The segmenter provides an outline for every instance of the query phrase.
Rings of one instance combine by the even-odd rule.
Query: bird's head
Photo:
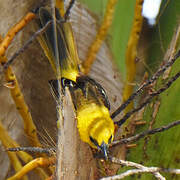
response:
[[[109,144],[113,141],[114,135],[114,124],[112,120],[110,121],[104,121],[104,123],[100,123],[96,126],[94,126],[91,130],[89,134],[90,143],[91,147],[95,148],[99,150],[103,153],[106,160],[108,159],[108,150]],[[100,120],[99,122],[101,122]]]

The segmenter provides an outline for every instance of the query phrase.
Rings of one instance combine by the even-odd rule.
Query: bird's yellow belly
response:
[[[110,115],[108,109],[104,106],[100,106],[94,103],[91,103],[78,110],[77,111],[77,126],[79,131],[80,137],[82,141],[86,142],[92,146],[92,144],[89,139],[89,133],[93,127],[98,126],[95,128],[99,128],[99,131],[103,131],[103,127],[108,127],[106,126],[112,127],[110,126],[114,127],[114,123],[113,122],[110,118]],[[102,126],[102,124],[103,122],[104,126]]]

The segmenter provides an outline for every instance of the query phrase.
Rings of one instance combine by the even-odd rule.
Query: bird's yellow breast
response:
[[[95,103],[89,103],[91,104],[86,104],[79,109],[77,109],[77,125],[79,132],[81,140],[89,144],[91,147],[96,148],[97,148],[90,140],[90,136],[97,141],[99,145],[103,142],[107,143],[106,144],[110,143],[108,141],[111,135],[113,136],[114,132],[114,124],[111,118],[110,117],[109,111],[105,106],[101,106]]]
[[[74,87],[70,87],[71,94],[73,103],[76,111],[77,121],[77,125],[79,132],[81,140],[87,143],[94,148],[100,148],[105,152],[104,146],[108,146],[109,143],[113,140],[114,132],[114,124],[110,116],[106,100],[106,96],[104,91],[100,84],[96,83],[95,81],[88,77],[83,76],[79,71],[79,59],[76,48],[72,29],[70,23],[66,22],[61,23],[62,18],[58,11],[56,13],[57,22],[56,20],[56,36],[54,33],[54,28],[52,23],[44,33],[39,37],[39,41],[56,75],[57,79],[65,78],[73,82]],[[53,19],[53,18],[49,10],[45,8],[39,8],[39,19],[37,23],[41,28]],[[58,100],[57,92],[53,94],[55,94]],[[56,89],[56,87],[52,89]]]

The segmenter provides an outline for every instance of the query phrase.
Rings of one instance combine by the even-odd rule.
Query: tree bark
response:
[[[48,80],[55,78],[53,71],[38,42],[34,41],[22,54],[18,56],[12,66],[14,72],[17,78],[28,106],[38,130],[38,133],[44,146],[50,145],[51,146],[56,144],[57,134],[56,122],[57,118],[56,109],[56,104],[50,92],[48,84]],[[75,118],[71,117],[74,122],[68,120],[65,129],[65,138],[63,162],[65,161],[63,169],[65,169],[64,179],[79,179],[86,180],[98,178],[98,171],[95,157],[94,159],[90,147],[79,139],[79,135],[77,131]],[[120,104],[121,100],[122,84],[118,72],[115,67],[110,50],[106,43],[104,42],[98,54],[95,62],[89,75],[96,80],[105,88],[111,104],[111,109],[112,111]],[[92,14],[80,4],[77,2],[72,11],[70,20],[72,24],[80,58],[83,62],[85,58],[88,48],[93,41],[97,31],[97,25],[96,20]],[[16,109],[9,92],[8,88],[3,86],[4,79],[2,79],[0,89],[0,100],[1,104],[0,113],[0,119],[8,130],[9,134],[22,146],[29,146],[25,133],[24,135],[22,120]],[[34,0],[29,1],[25,0],[20,0],[16,1],[12,0],[0,1],[0,15],[1,19],[0,30],[0,34],[4,36],[7,32],[9,28],[19,21],[26,13],[38,4],[38,2]],[[18,34],[9,48],[6,54],[8,58],[10,57],[30,38],[34,31],[33,25],[33,21]],[[3,169],[0,174],[0,179],[3,179],[7,176],[10,164],[7,160],[7,155],[3,152],[0,157],[4,162],[0,164],[0,168]],[[67,113],[71,112],[73,116],[73,112],[70,105],[68,108]],[[71,100],[67,99],[71,104]]]

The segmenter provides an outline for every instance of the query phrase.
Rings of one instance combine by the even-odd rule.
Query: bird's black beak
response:
[[[108,160],[108,145],[107,144],[103,142],[100,147],[100,148],[104,155],[105,160]]]

